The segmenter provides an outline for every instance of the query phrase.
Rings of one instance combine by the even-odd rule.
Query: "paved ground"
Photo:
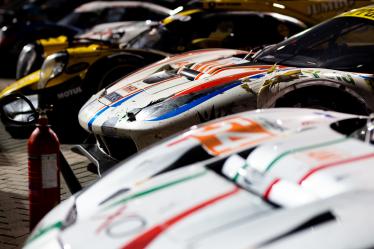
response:
[[[28,198],[27,165],[27,153],[26,148],[27,140],[18,140],[12,139],[6,132],[0,123],[0,249],[6,249],[21,248],[28,235],[28,223],[29,219],[28,214]],[[91,183],[97,176],[86,171],[87,159],[81,156],[75,154],[70,151],[70,146],[64,145],[62,148],[63,153],[72,167],[82,185],[85,186]],[[66,199],[70,194],[63,180],[62,181],[61,193],[62,199]],[[0,80],[0,89],[1,89],[12,80]]]

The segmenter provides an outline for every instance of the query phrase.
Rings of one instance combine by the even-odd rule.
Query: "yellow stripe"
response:
[[[339,16],[342,17],[356,17],[368,19],[370,20],[374,20],[374,6],[369,6],[371,7],[367,7],[353,10],[349,12],[345,13]]]
[[[193,10],[189,10],[181,12],[175,15],[170,16],[164,19],[162,22],[163,25],[167,25],[179,19],[178,17],[182,17],[189,16],[196,13],[201,12],[203,11],[199,9],[191,9]]]

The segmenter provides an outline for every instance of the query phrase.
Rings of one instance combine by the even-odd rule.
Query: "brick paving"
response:
[[[0,249],[10,249],[21,248],[29,233],[28,228],[29,217],[28,216],[28,197],[27,166],[27,140],[16,140],[11,138],[0,122]],[[92,181],[96,179],[96,175],[86,171],[86,167],[88,160],[84,157],[78,155],[70,151],[70,145],[63,145],[62,148],[63,153],[83,186],[89,185]],[[67,188],[63,178],[61,181],[61,198],[66,199],[71,195]],[[2,81],[3,85],[7,83],[11,81]],[[2,88],[0,83],[0,89]]]

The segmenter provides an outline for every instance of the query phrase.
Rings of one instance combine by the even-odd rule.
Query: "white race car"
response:
[[[374,7],[367,7],[346,13],[314,27],[274,46],[269,47],[259,52],[253,58],[251,52],[223,49],[192,51],[163,60],[144,68],[126,77],[96,94],[81,108],[79,115],[79,121],[82,127],[96,135],[101,150],[110,156],[116,158],[127,156],[164,137],[198,123],[245,110],[260,108],[292,106],[301,107],[319,107],[333,110],[359,114],[366,114],[374,109],[374,101],[373,94],[374,78],[372,74],[374,67],[374,19],[368,15],[374,11]]]
[[[267,248],[372,248],[374,244],[372,211],[374,207],[374,175],[373,118],[313,109],[295,109],[279,108],[246,112],[226,117],[195,127],[146,150],[119,165],[93,185],[60,204],[41,221],[29,238],[24,249],[34,249],[121,248],[126,249],[155,248]]]

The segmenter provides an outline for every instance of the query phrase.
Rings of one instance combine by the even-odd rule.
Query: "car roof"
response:
[[[78,7],[73,11],[78,12],[84,12],[93,11],[106,8],[127,7],[140,7],[152,9],[156,11],[168,14],[170,13],[171,9],[152,3],[140,1],[94,1],[82,5]]]

